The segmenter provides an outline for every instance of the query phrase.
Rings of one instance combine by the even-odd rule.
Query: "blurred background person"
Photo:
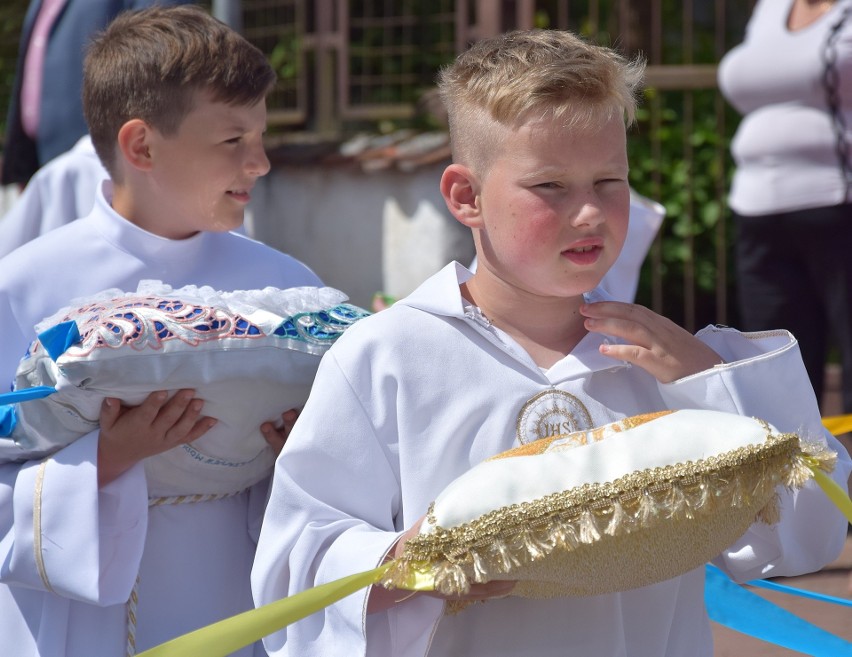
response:
[[[80,138],[73,148],[50,161],[38,170],[5,214],[0,217],[0,258],[38,236],[75,219],[87,216],[92,209],[99,183],[109,177],[94,149],[90,136],[87,134]]]
[[[102,29],[122,10],[139,9],[155,4],[167,5],[186,4],[188,0],[31,0],[24,19],[11,101],[8,110],[0,183],[25,185],[42,165],[72,148],[87,131],[81,104],[82,64],[86,46],[91,36]]]
[[[744,41],[725,55],[719,66],[718,79],[722,94],[743,115],[730,147],[736,166],[729,197],[736,228],[736,264],[741,328],[747,332],[783,327],[794,333],[818,399],[823,399],[825,365],[833,346],[838,349],[842,365],[842,411],[852,413],[852,239],[850,128],[852,124],[852,0],[758,0],[748,23]]]

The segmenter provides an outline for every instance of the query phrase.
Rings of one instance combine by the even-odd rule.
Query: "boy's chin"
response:
[[[239,217],[221,218],[207,229],[212,232],[228,232],[240,229],[244,223],[244,216],[240,215]]]

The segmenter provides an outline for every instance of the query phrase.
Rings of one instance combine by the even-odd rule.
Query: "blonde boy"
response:
[[[607,300],[596,286],[618,255],[626,234],[629,198],[624,119],[631,120],[641,66],[561,31],[513,32],[479,42],[442,73],[440,87],[449,111],[454,160],[442,176],[441,189],[452,214],[473,232],[479,264],[475,275],[453,262],[404,300],[353,327],[325,356],[311,396],[278,461],[252,576],[256,604],[260,604],[376,565],[396,553],[417,528],[431,501],[455,478],[490,455],[555,432],[566,433],[643,412],[682,407],[709,408],[762,416],[783,430],[821,431],[819,412],[794,340],[786,331],[747,336],[729,328],[709,327],[695,336],[641,306]],[[595,597],[534,600],[512,596],[512,583],[495,582],[473,586],[468,597],[486,602],[446,616],[444,599],[432,594],[373,589],[352,596],[265,639],[271,655],[465,656],[548,655],[675,657],[712,655],[711,633],[703,602],[704,569],[644,588]],[[837,555],[844,542],[845,521],[816,488],[782,494],[783,521],[773,528],[758,524],[716,561],[738,578],[793,574],[819,568]],[[834,477],[845,482],[851,464],[844,453]]]
[[[91,214],[29,242],[0,261],[0,377],[8,383],[33,337],[33,325],[77,298],[111,288],[134,291],[140,279],[159,279],[172,286],[203,285],[225,290],[319,285],[316,274],[295,259],[230,231],[239,227],[255,181],[270,170],[261,139],[266,127],[265,96],[276,79],[263,54],[234,31],[196,7],[176,7],[122,14],[94,41],[84,63],[84,109],[94,145],[112,180],[101,185]],[[189,389],[166,401],[166,393],[153,393],[138,408],[123,408],[116,399],[106,401],[97,430],[46,458],[28,460],[10,441],[0,441],[0,642],[3,653],[20,657],[119,657],[132,654],[251,607],[249,576],[265,494],[265,482],[241,493],[220,499],[149,499],[141,459],[200,437],[212,424]],[[266,425],[266,439],[280,447],[285,436]],[[236,653],[244,657],[263,652],[258,644]]]

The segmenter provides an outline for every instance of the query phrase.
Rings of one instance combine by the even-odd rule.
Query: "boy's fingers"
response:
[[[165,426],[165,439],[171,443],[191,442],[190,436],[197,428],[198,423],[202,420],[201,413],[203,409],[204,403],[201,399],[190,398],[186,404],[180,403],[169,409],[169,413],[164,418],[172,418],[179,408],[183,408],[183,412],[172,422],[170,426]]]
[[[290,409],[282,414],[282,419],[285,425],[286,426],[292,428],[299,415],[299,411],[296,409]]]
[[[132,409],[142,421],[148,424],[152,424],[158,416],[163,406],[167,404],[168,400],[168,395],[167,391],[155,391],[149,394],[142,403]]]
[[[264,423],[261,427],[261,432],[266,442],[276,453],[280,453],[286,441],[287,433],[285,429],[278,430],[272,423]]]
[[[162,433],[170,431],[181,419],[189,409],[193,409],[197,416],[203,406],[203,401],[194,399],[194,391],[189,389],[183,389],[174,394],[171,398],[161,404],[152,420],[151,424]]]
[[[109,430],[114,426],[120,414],[120,403],[118,399],[112,398],[105,398],[102,403],[99,423],[102,430]]]
[[[217,424],[217,419],[205,416],[197,420],[192,427],[179,442],[184,443],[190,443],[196,440],[205,434],[210,429]]]

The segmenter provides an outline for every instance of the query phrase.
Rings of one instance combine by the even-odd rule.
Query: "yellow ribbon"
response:
[[[393,563],[387,563],[377,568],[329,582],[262,606],[216,622],[137,654],[137,657],[185,657],[189,655],[203,655],[207,657],[224,657],[311,614],[316,612],[361,589],[379,582]],[[412,591],[423,591],[434,590],[433,578],[426,573],[415,572],[414,577],[401,588]]]
[[[829,498],[841,511],[852,524],[852,501],[842,487],[829,477],[819,468],[809,464],[811,470],[815,481]]]
[[[852,501],[846,491],[820,469],[809,463],[810,468],[816,482],[837,507],[842,511],[851,524],[852,522]],[[822,422],[826,429],[835,436],[850,432],[852,432],[852,414],[822,417]]]
[[[242,648],[363,588],[378,582],[390,564],[353,575],[324,584],[214,623],[139,653],[136,657],[185,657],[189,655],[203,655],[207,657],[224,657]]]
[[[393,563],[387,563],[377,568],[329,582],[209,625],[139,653],[136,657],[184,657],[188,655],[203,655],[207,657],[224,657],[311,614],[316,612],[361,589],[379,582]],[[816,462],[808,461],[808,465],[817,484],[852,523],[852,501],[844,490],[821,470]],[[432,577],[425,570],[421,572],[415,569],[413,578],[397,588],[413,591],[434,590]],[[852,415],[823,417],[823,425],[834,435],[852,431]]]
[[[852,415],[848,414],[846,415],[828,416],[822,418],[822,422],[826,429],[835,436],[849,432],[852,432]]]

